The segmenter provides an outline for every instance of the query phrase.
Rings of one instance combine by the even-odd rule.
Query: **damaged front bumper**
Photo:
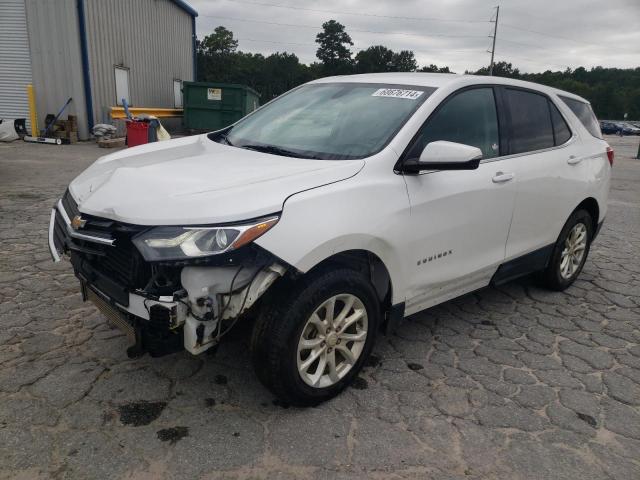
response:
[[[110,322],[125,332],[134,344],[128,351],[129,356],[138,356],[145,352],[158,356],[184,349],[194,354],[199,354],[216,345],[242,315],[249,310],[277,279],[285,274],[288,267],[272,255],[254,245],[249,245],[229,254],[219,255],[211,259],[200,259],[196,262],[146,262],[131,243],[132,236],[147,228],[121,224],[108,220],[80,214],[69,192],[52,209],[48,234],[50,252],[54,261],[58,261],[67,254],[80,281],[83,300],[93,302]]]
[[[257,301],[277,279],[284,275],[286,268],[277,262],[265,267],[184,267],[181,274],[182,282],[186,295],[185,300],[180,300],[180,304],[188,307],[184,319],[184,347],[193,354],[199,354],[218,343],[223,336],[234,326],[237,319],[254,305]]]

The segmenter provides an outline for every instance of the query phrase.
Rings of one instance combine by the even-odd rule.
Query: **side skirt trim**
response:
[[[491,279],[491,285],[501,285],[520,277],[546,268],[551,257],[555,244],[551,244],[522,256],[501,264]]]

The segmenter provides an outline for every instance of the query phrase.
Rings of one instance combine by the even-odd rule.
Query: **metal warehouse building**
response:
[[[109,121],[110,106],[121,105],[121,98],[125,98],[133,106],[167,108],[181,107],[181,82],[195,80],[195,19],[197,12],[182,0],[0,0],[0,118],[26,118],[29,130],[29,111],[26,85],[34,84],[39,128],[43,128],[46,113],[56,113],[70,96],[73,100],[67,112],[78,116],[79,139],[87,139],[93,124]]]

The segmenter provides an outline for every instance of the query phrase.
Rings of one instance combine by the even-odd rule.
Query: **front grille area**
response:
[[[128,305],[128,292],[145,288],[151,277],[151,266],[145,261],[132,242],[132,237],[145,228],[125,224],[80,213],[76,202],[67,189],[61,201],[62,207],[70,220],[79,214],[87,223],[76,233],[101,239],[114,240],[113,246],[72,236],[67,233],[67,225],[62,213],[57,211],[54,232],[54,242],[64,250],[69,252],[75,269],[78,274],[115,300],[124,305]]]
[[[127,287],[131,290],[139,289],[143,289],[149,280],[151,273],[151,269],[131,241],[132,233],[119,232],[115,231],[113,235],[115,239],[114,246],[102,246],[103,255],[93,255],[80,252],[95,268],[106,274],[111,278]]]
[[[52,239],[58,252],[69,253],[71,262],[78,277],[120,305],[125,306],[129,305],[129,293],[136,293],[151,297],[171,295],[182,289],[180,275],[183,267],[188,265],[207,266],[229,266],[245,264],[262,265],[273,261],[272,255],[253,244],[223,254],[207,257],[164,262],[147,262],[139,252],[132,241],[133,237],[150,227],[131,225],[82,213],[68,189],[55,210],[55,219]],[[68,224],[78,215],[87,222],[76,231]]]

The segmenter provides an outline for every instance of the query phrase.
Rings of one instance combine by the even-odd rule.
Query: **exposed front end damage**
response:
[[[54,261],[59,261],[64,254],[68,257],[80,282],[83,300],[93,302],[112,325],[119,327],[131,340],[132,344],[127,353],[134,358],[147,352],[152,356],[160,356],[184,349],[196,355],[218,344],[220,340],[236,323],[287,270],[286,264],[258,246],[250,244],[232,252],[192,261],[147,262],[133,245],[132,239],[146,228],[83,215],[83,230],[74,230],[73,219],[80,215],[69,192],[53,208],[49,233],[49,246]]]
[[[278,278],[284,275],[287,268],[277,262],[265,267],[250,266],[226,267],[186,267],[182,269],[181,278],[186,295],[180,302],[187,306],[184,324],[184,348],[193,354],[199,354],[217,344],[220,340],[234,325],[238,318],[256,302]]]

